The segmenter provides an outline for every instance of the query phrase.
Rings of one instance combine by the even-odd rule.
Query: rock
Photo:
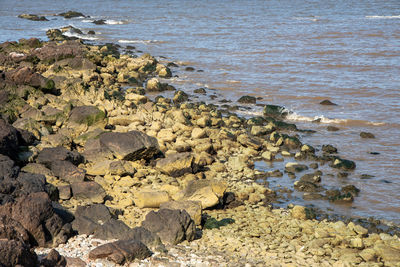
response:
[[[83,158],[78,152],[74,151],[70,151],[63,147],[55,147],[53,148],[45,148],[41,151],[36,159],[36,162],[39,163],[43,164],[46,166],[50,167],[52,162],[55,161],[68,161],[74,164],[75,165],[77,165],[83,162]]]
[[[173,98],[173,102],[176,103],[182,103],[188,101],[189,97],[186,93],[180,90],[178,91],[176,91]]]
[[[257,139],[246,134],[242,134],[237,137],[237,141],[241,144],[246,147],[252,148],[256,150],[257,150],[261,149],[262,145]]]
[[[16,129],[12,126],[2,119],[0,117],[0,154],[6,155],[11,157],[12,158],[16,158],[17,156],[18,144],[19,146],[18,139],[18,133]]]
[[[61,16],[67,19],[78,17],[86,17],[85,15],[81,13],[76,11],[70,11],[72,10],[58,14],[58,16]]]
[[[357,167],[356,166],[355,162],[350,160],[342,159],[338,157],[337,156],[332,165],[333,168],[336,168],[344,170],[353,170]]]
[[[30,249],[28,245],[27,245],[21,241],[4,239],[0,239],[0,266],[11,267],[16,266],[33,267],[37,267],[37,255]]]
[[[129,131],[131,132],[124,133],[112,132],[104,133],[100,135],[100,144],[104,146],[110,150],[114,154],[116,158],[125,160],[129,160],[133,161],[141,159],[151,159],[152,157],[160,152],[158,142],[156,138],[149,136],[142,132],[136,131]]]
[[[65,225],[60,217],[55,213],[48,195],[43,192],[38,192],[20,198],[14,203],[8,203],[0,207],[0,214],[4,214],[17,221],[30,233],[30,244],[35,245],[44,246],[49,243],[55,245],[66,242],[71,230]]]
[[[196,201],[200,201],[203,209],[207,208],[212,207],[220,203],[227,188],[227,184],[225,182],[213,180],[194,180],[190,181],[184,191],[184,195],[183,199],[186,200]]]
[[[47,18],[43,16],[39,16],[34,14],[21,14],[17,16],[19,17],[18,18],[26,19],[34,21],[48,21],[48,19]]]
[[[93,23],[97,25],[102,25],[106,24],[106,22],[105,24],[106,20],[102,19],[98,20],[95,20],[91,23]]]
[[[58,252],[57,250],[53,249],[42,259],[41,258],[40,265],[42,267],[63,267],[67,265],[67,261],[64,256],[61,256]]]
[[[0,181],[4,180],[3,179],[16,178],[19,172],[19,168],[16,166],[15,165],[13,160],[12,160],[7,156],[0,154]]]
[[[86,201],[90,203],[103,203],[106,196],[106,193],[104,189],[98,183],[91,181],[87,181],[89,182],[79,182],[71,184],[71,186],[73,198],[80,200]]]
[[[282,118],[286,117],[289,113],[288,110],[281,106],[273,105],[265,105],[264,110],[264,115],[267,117],[278,118]]]
[[[136,206],[140,208],[159,208],[162,203],[170,201],[169,200],[169,196],[167,192],[161,191],[141,191],[134,194],[134,201]]]
[[[71,58],[83,55],[84,51],[83,47],[80,42],[71,41],[67,41],[60,45],[52,42],[47,44],[40,48],[35,49],[32,54],[32,56],[36,56],[42,61],[52,63],[55,61],[61,60],[67,58]],[[61,32],[58,30],[60,33],[61,36]]]
[[[71,186],[69,185],[62,185],[64,186],[59,186],[57,187],[59,192],[59,198],[62,200],[67,200],[71,198],[72,197]]]
[[[29,234],[23,226],[17,221],[8,216],[2,215],[0,215],[0,240],[2,239],[6,239],[20,241],[29,244]]]
[[[198,88],[200,89],[195,89],[193,92],[197,94],[206,94],[206,89],[204,88]]]
[[[123,264],[132,261],[136,259],[142,260],[148,257],[152,254],[148,248],[141,242],[134,239],[128,240],[121,240],[106,244],[100,246],[90,251],[89,255],[89,259],[93,260],[100,259],[106,259],[114,262],[118,264]]]
[[[85,178],[85,170],[77,167],[71,163],[72,162],[66,161],[57,160],[52,162],[51,161],[50,168],[53,174],[61,179],[70,183],[74,183],[83,182]]]
[[[207,134],[205,130],[201,128],[197,127],[196,127],[192,129],[191,137],[194,139],[199,139],[207,137]]]
[[[151,232],[145,228],[143,227],[135,227],[135,228],[128,230],[130,231],[126,234],[124,239],[134,239],[139,241],[146,245],[148,248],[156,250],[162,250],[165,248],[164,247],[159,236],[158,235]]]
[[[219,221],[212,217],[207,219],[203,227],[205,229],[218,229],[223,226],[225,226],[229,224],[231,224],[235,222],[233,219],[229,218],[227,218],[220,220]]]
[[[298,172],[300,172],[308,169],[308,166],[303,164],[300,164],[296,162],[288,162],[285,166],[285,171],[293,173]]]
[[[337,153],[338,149],[337,151],[337,148],[336,148],[331,145],[322,145],[322,151],[329,154]]]
[[[330,131],[339,131],[340,129],[338,127],[332,126],[327,126],[327,130]]]
[[[367,132],[366,132],[361,132],[360,135],[361,138],[367,138],[372,139],[376,137],[371,133]]]
[[[334,106],[338,105],[334,103],[329,100],[324,100],[319,103],[321,105],[326,105]]]
[[[384,244],[376,244],[373,248],[375,251],[377,256],[382,258],[382,259],[385,263],[385,265],[390,266],[389,262],[390,263],[399,263],[400,261],[400,249],[396,249]]]
[[[245,95],[247,96],[243,96],[238,99],[238,102],[244,104],[256,104],[256,97],[250,96]]]
[[[170,202],[165,202],[160,204],[160,209],[169,209],[180,210],[184,210],[188,213],[195,223],[196,225],[200,225],[201,224],[202,210],[201,202],[199,201],[168,201]]]
[[[163,91],[163,86],[162,88],[161,84],[157,78],[153,78],[149,80],[148,80],[146,84],[146,89],[149,91],[155,91],[160,92],[158,91]]]
[[[195,236],[195,225],[189,214],[185,211],[174,210],[166,209],[161,209],[157,212],[152,211],[147,214],[145,219],[142,223],[142,226],[147,229],[151,232],[156,233],[164,244],[169,244],[174,245],[179,243],[185,240],[192,241]]]
[[[67,257],[65,257],[67,262],[67,266],[70,267],[85,267],[87,266],[86,262],[79,258]]]
[[[266,151],[262,153],[261,156],[264,160],[270,161],[274,160],[275,156],[273,155],[275,154],[270,151]]]
[[[105,113],[94,106],[79,106],[74,108],[73,108],[69,115],[69,122],[75,124],[84,124],[88,126],[91,126],[100,123],[104,123],[105,115]]]
[[[160,171],[173,177],[177,177],[181,176],[186,173],[192,173],[193,171],[192,167],[193,161],[194,158],[192,154],[188,152],[183,152],[185,153],[178,153],[167,156],[166,158],[160,159],[157,161],[156,166]]]
[[[53,80],[48,79],[44,77],[40,74],[35,72],[31,69],[28,67],[21,67],[10,71],[5,74],[6,80],[7,81],[16,85],[28,85],[36,88],[40,88],[48,90],[50,90],[54,89],[55,85]]]

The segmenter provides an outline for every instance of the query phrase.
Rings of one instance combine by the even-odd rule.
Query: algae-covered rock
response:
[[[289,111],[285,108],[281,106],[273,105],[265,105],[264,108],[264,115],[268,117],[277,118],[282,118],[286,117],[289,113]]]
[[[80,106],[73,108],[72,111],[71,110],[68,121],[71,123],[78,124],[84,124],[88,126],[91,126],[98,123],[104,123],[105,115],[105,113],[94,106]]]
[[[203,227],[205,229],[218,229],[221,227],[234,223],[235,221],[234,219],[228,218],[222,219],[218,221],[217,219],[211,217],[207,219]]]
[[[17,16],[19,17],[17,18],[19,18],[35,21],[48,21],[48,19],[46,17],[33,14],[21,14]]]

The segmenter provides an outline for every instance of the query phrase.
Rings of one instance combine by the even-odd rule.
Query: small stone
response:
[[[367,132],[361,132],[360,135],[361,138],[372,139],[376,137],[371,133]]]

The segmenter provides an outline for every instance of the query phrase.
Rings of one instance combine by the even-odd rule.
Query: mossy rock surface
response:
[[[268,117],[279,118],[286,117],[289,113],[287,109],[282,106],[274,105],[265,105],[264,108],[264,115]]]
[[[105,113],[94,106],[78,106],[73,109],[70,113],[69,121],[73,123],[80,124],[85,124],[89,126],[91,126],[104,120],[106,116]]]
[[[218,221],[217,219],[210,217],[212,218],[208,218],[203,227],[205,229],[218,229],[223,226],[225,226],[229,224],[231,224],[235,222],[234,219],[228,218],[223,219]]]

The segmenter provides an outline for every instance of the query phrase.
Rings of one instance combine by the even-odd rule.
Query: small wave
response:
[[[83,20],[82,21],[82,22],[87,23],[91,23],[95,20],[91,19],[85,19]]]
[[[114,25],[118,25],[127,24],[130,22],[126,20],[105,20],[105,24]]]
[[[371,19],[399,19],[400,17],[400,15],[383,16],[377,15],[373,15],[375,16],[366,16],[366,18]]]
[[[100,38],[89,36],[91,37],[84,35],[76,33],[66,32],[62,34],[66,35],[64,36],[72,37],[76,37],[80,39],[89,40],[97,40]]]
[[[314,22],[318,21],[318,17],[294,17],[293,19],[297,20],[310,21]]]
[[[241,81],[235,80],[226,80],[227,83],[237,84],[241,83]]]
[[[164,41],[152,40],[132,40],[122,39],[117,41],[120,43],[135,43],[148,44],[161,43],[165,43]]]
[[[337,124],[349,126],[381,126],[386,125],[385,123],[381,122],[375,122],[362,120],[344,119],[340,119],[328,118],[322,115],[319,115],[312,117],[300,115],[294,112],[289,114],[287,117],[288,120],[296,121],[317,122],[327,124]]]

